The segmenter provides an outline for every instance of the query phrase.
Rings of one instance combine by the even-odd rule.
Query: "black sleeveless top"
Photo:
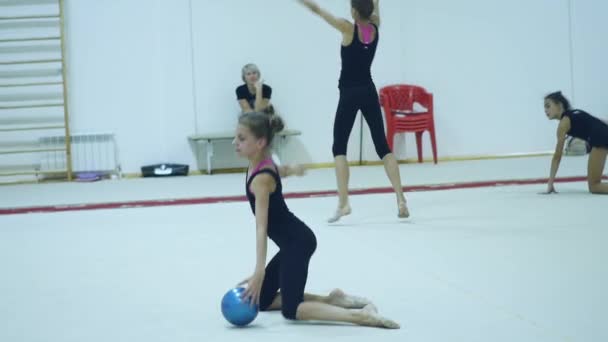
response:
[[[593,147],[608,147],[608,124],[584,111],[574,109],[565,111],[562,115],[562,117],[570,117],[571,127],[567,134],[570,136],[578,138],[586,141]]]
[[[371,24],[375,29],[375,39],[369,44],[365,44],[359,40],[358,25],[354,24],[354,35],[351,44],[347,46],[341,46],[341,72],[339,82],[339,88],[362,86],[373,84],[371,73],[371,67],[375,54],[379,38],[379,33],[378,28],[375,24]]]
[[[264,173],[270,174],[274,179],[276,183],[275,191],[270,194],[269,199],[267,233],[269,238],[275,242],[280,247],[282,247],[295,237],[295,230],[303,224],[287,207],[282,191],[282,185],[280,176],[275,170],[269,169],[262,169],[253,173],[246,182],[246,194],[252,211],[255,216],[255,196],[250,190],[250,186],[254,178],[258,175]]]

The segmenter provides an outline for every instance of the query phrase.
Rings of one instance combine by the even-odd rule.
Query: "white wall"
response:
[[[91,0],[79,1],[66,1],[66,34],[68,41],[68,61],[70,108],[72,132],[116,132],[122,168],[126,172],[137,172],[142,165],[167,161],[172,161],[193,164],[194,159],[185,137],[193,132],[194,122],[193,94],[191,78],[192,74],[188,17],[189,10],[187,1],[112,0],[102,2]]]
[[[92,0],[67,0],[67,18],[72,125],[75,131],[112,131],[117,134],[124,172],[136,172],[141,165],[167,161],[195,164],[192,150],[185,139],[189,134],[234,130],[238,108],[233,89],[240,84],[240,67],[253,61],[261,68],[264,78],[273,88],[273,101],[291,127],[302,130],[303,136],[291,140],[286,153],[290,161],[319,163],[331,162],[332,125],[338,98],[337,82],[340,69],[340,35],[294,1],[265,0],[254,6],[251,0],[197,1],[179,0],[113,0],[101,2]],[[393,83],[412,83],[424,86],[435,94],[437,135],[440,156],[453,156],[547,151],[552,149],[554,126],[543,117],[542,96],[557,88],[571,93],[570,56],[567,49],[569,33],[568,0],[516,0],[508,2],[427,0],[382,0],[381,41],[373,69],[374,78],[378,87]],[[607,107],[599,85],[606,79],[602,61],[606,60],[606,47],[595,43],[606,37],[606,25],[599,22],[602,6],[591,0],[574,0],[574,25],[576,105],[589,104],[590,111]],[[349,16],[348,0],[319,2],[339,16]],[[359,160],[359,127],[354,128],[349,146],[349,160]],[[396,151],[400,157],[415,157],[414,141],[409,138]],[[226,145],[217,152],[231,156],[219,160],[218,167],[235,166],[232,147]],[[368,133],[364,131],[363,158],[377,161]],[[425,155],[430,156],[428,137],[424,136]],[[590,16],[602,29],[591,29]]]
[[[196,61],[197,102],[198,132],[205,133],[219,130],[234,130],[239,108],[236,99],[235,88],[241,84],[241,69],[243,65],[252,62],[257,64],[261,70],[263,80],[273,87],[272,101],[283,116],[289,126],[303,131],[303,137],[291,140],[287,156],[298,155],[288,159],[304,162],[320,162],[332,160],[331,150],[333,117],[338,99],[337,83],[340,67],[339,53],[340,35],[294,1],[276,0],[264,0],[264,6],[252,6],[250,0],[232,0],[228,2],[193,1],[194,50]],[[327,8],[337,13],[347,14],[349,9],[347,2],[327,2]],[[352,133],[357,139],[350,145],[349,157],[359,159],[358,128]],[[229,146],[223,153],[231,153]]]
[[[441,156],[486,155],[552,150],[553,142],[553,125],[549,124],[543,114],[543,94],[556,88],[570,90],[569,55],[555,52],[550,46],[563,44],[568,35],[567,16],[567,0],[534,0],[494,1],[474,0],[452,1],[437,0],[415,1],[411,0],[403,3],[402,53],[401,67],[404,73],[403,83],[422,85],[434,94],[438,152]],[[414,134],[406,136],[406,144],[397,144],[404,136],[396,138],[395,151],[400,158],[416,158]],[[426,133],[423,138],[424,157],[431,158],[430,139]],[[376,158],[369,138],[365,142],[367,159]]]
[[[592,0],[574,0],[572,4],[572,10],[573,74],[574,91],[572,94],[574,106],[588,111],[594,115],[608,119],[608,97],[606,93],[608,82],[608,69],[605,64],[608,59],[608,45],[606,41],[608,34],[608,21],[606,21],[606,13],[608,13],[608,2]]]

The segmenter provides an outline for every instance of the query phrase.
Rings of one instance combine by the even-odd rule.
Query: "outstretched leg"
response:
[[[388,153],[390,154],[386,154],[382,160],[384,164],[385,171],[392,185],[396,195],[398,207],[398,218],[405,218],[409,217],[409,210],[407,206],[405,197],[403,192],[398,164],[395,157],[393,153]]]
[[[304,293],[304,300],[297,307],[295,319],[305,321],[309,320],[350,323],[358,325],[394,329],[400,328],[399,324],[378,314],[377,308],[366,299],[361,297],[351,296],[338,289],[336,289],[326,296]],[[266,310],[282,310],[282,296],[279,292],[273,302]]]
[[[339,289],[335,289],[326,296],[308,293],[304,293],[304,302],[315,302],[328,304],[347,309],[362,309],[367,305],[372,303],[367,299],[362,297],[350,295],[345,293]],[[282,294],[279,292],[274,299],[271,305],[265,310],[281,310],[282,306]]]
[[[406,200],[403,192],[399,168],[397,161],[390,149],[385,135],[381,109],[379,103],[378,95],[375,87],[370,86],[362,101],[361,111],[369,127],[376,152],[384,164],[385,171],[395,192],[398,206],[398,217],[402,218],[409,217],[409,211],[406,204]]]
[[[333,305],[317,302],[303,302],[298,307],[296,317],[299,320],[308,320],[350,323],[365,326],[393,329],[400,329],[399,324],[394,321],[379,315],[376,308],[371,303],[362,309],[346,309]]]
[[[338,207],[334,215],[327,220],[331,223],[335,222],[343,216],[350,214],[351,210],[349,205],[348,194],[349,170],[348,163],[346,158],[347,146],[348,142],[359,108],[356,94],[354,89],[342,89],[340,92],[340,97],[334,122],[333,133],[333,141],[332,152],[334,156],[335,164],[335,169],[339,199]]]

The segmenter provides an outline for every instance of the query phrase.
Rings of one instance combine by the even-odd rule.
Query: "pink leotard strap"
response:
[[[271,158],[268,158],[259,163],[255,169],[253,170],[252,175],[256,173],[262,168],[265,166],[274,164]]]
[[[365,44],[369,44],[371,40],[371,38],[373,31],[373,25],[369,24],[360,24],[358,25],[361,31],[363,39],[363,43]]]

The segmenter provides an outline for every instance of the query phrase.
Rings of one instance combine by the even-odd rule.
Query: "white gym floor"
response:
[[[607,196],[588,194],[586,182],[557,183],[558,195],[538,195],[547,185],[503,186],[407,193],[412,218],[397,220],[394,194],[374,194],[351,196],[353,214],[330,226],[325,220],[335,208],[336,196],[290,199],[287,204],[317,234],[318,248],[311,262],[306,292],[325,294],[336,287],[372,299],[382,314],[399,322],[403,328],[394,331],[344,325],[290,323],[278,313],[261,313],[248,328],[233,328],[221,317],[220,299],[227,290],[252,272],[255,258],[254,219],[246,202],[7,215],[0,215],[0,341],[14,342],[205,341],[510,341],[608,341],[608,266],[608,226],[606,222]],[[147,200],[158,200],[243,195],[243,174],[222,174],[176,178],[111,180],[92,183],[67,183],[0,186],[0,209]],[[400,165],[405,186],[541,178],[548,176],[550,157]],[[306,177],[285,179],[285,193],[334,189],[335,181],[332,169],[311,170]],[[389,186],[381,166],[352,168],[352,188],[363,189]],[[558,176],[586,176],[586,157],[564,157]],[[277,249],[270,243],[268,261]]]

